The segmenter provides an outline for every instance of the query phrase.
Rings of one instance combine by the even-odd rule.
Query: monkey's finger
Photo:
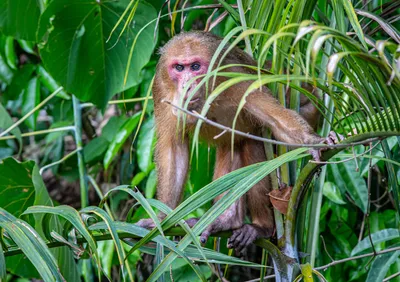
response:
[[[188,224],[188,225],[191,229],[199,220],[198,218],[191,218],[187,220],[184,221]]]
[[[155,228],[155,225],[152,219],[143,219],[139,220],[136,224],[137,226],[148,229],[152,229]]]
[[[208,239],[211,234],[211,231],[208,227],[201,235],[200,240],[201,244],[206,244],[206,243]]]
[[[321,156],[321,151],[318,149],[310,149],[309,152],[312,156],[314,160],[319,162],[321,159],[320,160]]]
[[[234,231],[232,236],[229,238],[228,243],[228,248],[234,248],[236,249],[237,247],[243,239],[244,235],[244,234],[241,230],[237,230],[236,232]]]

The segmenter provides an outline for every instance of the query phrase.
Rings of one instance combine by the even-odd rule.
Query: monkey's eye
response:
[[[184,66],[179,64],[177,64],[176,66],[175,64],[175,69],[179,72],[183,71],[184,70]]]
[[[195,63],[191,65],[191,70],[196,71],[198,71],[200,68],[200,64],[199,63]]]

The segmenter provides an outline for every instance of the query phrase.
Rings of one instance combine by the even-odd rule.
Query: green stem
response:
[[[296,221],[297,209],[302,199],[302,196],[310,183],[314,175],[319,169],[323,164],[313,163],[308,163],[302,170],[292,191],[291,197],[289,201],[288,208],[288,212],[286,216],[285,235],[286,236],[284,253],[291,258],[298,259],[297,251],[295,248],[295,239]],[[384,138],[394,135],[389,132],[378,132],[376,133],[366,133],[353,136],[347,138],[340,144],[348,144],[350,143],[377,137]],[[343,149],[339,148],[327,151],[322,154],[321,160],[324,161],[328,160],[338,153]]]
[[[20,119],[11,126],[4,131],[0,133],[0,137],[2,137],[17,127],[23,122],[30,116],[44,105],[51,99],[59,93],[59,92],[64,88],[60,87],[59,88],[47,97],[30,111],[26,114]]]
[[[87,207],[89,203],[88,198],[88,187],[86,175],[86,170],[84,160],[82,141],[82,124],[81,109],[79,100],[73,95],[72,99],[73,103],[74,116],[75,132],[75,138],[76,146],[78,161],[78,166],[80,182],[81,196],[81,208]]]

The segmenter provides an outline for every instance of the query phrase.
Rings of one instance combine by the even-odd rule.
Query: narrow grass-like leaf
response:
[[[123,272],[124,264],[124,257],[125,253],[119,239],[117,231],[114,225],[114,222],[108,214],[103,210],[97,207],[92,206],[84,208],[79,212],[84,213],[93,213],[97,215],[102,218],[107,225],[109,231],[113,239],[114,244],[116,248],[117,254],[121,269],[122,269]]]
[[[393,252],[382,254],[376,257],[373,262],[369,271],[368,274],[366,282],[370,282],[383,281],[391,265],[398,259],[400,255],[400,251],[397,251]]]
[[[224,176],[218,179],[205,187],[188,199],[188,200],[192,198],[194,200],[199,197],[199,193],[203,190],[207,191],[211,189],[213,183],[222,182],[221,184],[232,179],[233,173],[244,170],[251,167],[252,168],[251,173],[247,173],[245,177],[241,177],[237,184],[233,186],[227,194],[214,205],[211,209],[207,211],[199,221],[193,228],[193,232],[196,234],[200,234],[212,222],[228,207],[231,205],[245,193],[255,184],[284,163],[297,159],[301,153],[305,152],[308,149],[301,148],[289,152],[273,160],[257,164],[240,169]],[[176,258],[176,254],[172,254],[167,255],[163,262],[155,269],[147,281],[156,281],[157,279],[168,267]],[[191,237],[187,235],[181,240],[178,246],[179,249],[185,249],[191,242]],[[177,209],[170,216],[177,214]],[[167,217],[163,222],[168,222]],[[219,194],[225,191],[219,191]],[[179,206],[182,206],[185,202],[184,203]]]
[[[100,260],[97,251],[96,243],[92,236],[88,231],[78,211],[69,206],[63,205],[57,207],[41,206],[33,206],[28,208],[23,214],[29,214],[48,213],[60,216],[64,218],[74,226],[80,234],[84,237],[88,244],[93,254],[96,261],[97,265],[100,266]],[[101,273],[100,272],[101,270],[100,267],[98,269],[98,276],[100,277]]]
[[[372,243],[375,245],[379,243],[391,240],[400,238],[400,234],[398,229],[386,229],[378,231],[372,234],[371,233]],[[371,242],[369,237],[367,235],[367,237],[360,241],[354,248],[351,253],[351,257],[371,248]]]
[[[29,225],[26,222],[16,218],[0,207],[0,227],[5,229],[9,235],[17,245],[21,249],[38,271],[44,281],[65,281],[60,272],[55,259],[44,242],[36,231]]]

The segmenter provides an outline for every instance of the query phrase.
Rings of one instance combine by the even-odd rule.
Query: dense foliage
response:
[[[46,281],[93,281],[101,279],[135,281],[242,281],[265,277],[282,281],[313,281],[400,281],[400,137],[400,62],[399,1],[240,0],[151,1],[137,0],[96,1],[78,0],[0,0],[0,281],[40,278]],[[157,179],[153,155],[156,141],[151,86],[158,58],[156,50],[177,32],[194,29],[209,30],[252,55],[261,70],[267,61],[273,62],[271,69],[252,76],[225,73],[231,83],[241,79],[254,81],[249,90],[266,84],[285,107],[298,110],[300,93],[313,99],[312,94],[299,86],[304,82],[311,83],[322,98],[313,101],[322,114],[318,133],[324,137],[332,130],[344,136],[341,146],[324,152],[322,158],[328,164],[311,162],[306,148],[290,150],[285,146],[265,145],[267,156],[277,156],[267,162],[240,169],[212,182],[214,149],[193,136],[191,171],[185,187],[184,202],[173,211],[155,199]],[[238,258],[225,248],[227,233],[202,247],[196,237],[219,215],[266,175],[272,175],[274,189],[280,189],[283,182],[293,188],[290,199],[285,201],[286,216],[275,210],[276,235],[270,240],[259,239],[244,258]],[[148,231],[134,225],[140,218],[153,217],[158,228]],[[202,217],[192,230],[181,219]],[[213,196],[229,191],[221,201],[211,207]],[[169,214],[163,222],[157,221],[157,210]],[[285,93],[291,87],[290,103],[286,104]],[[209,94],[209,102],[219,93]],[[215,75],[209,72],[204,81]]]

